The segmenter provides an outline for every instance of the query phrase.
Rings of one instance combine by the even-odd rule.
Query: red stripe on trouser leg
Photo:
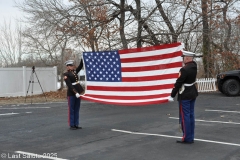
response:
[[[195,99],[191,100],[183,100],[179,101],[181,102],[181,111],[182,109],[181,114],[182,114],[181,116],[183,120],[182,119],[183,124],[182,122],[183,128],[182,126],[183,134],[183,140],[187,142],[190,142],[194,140],[194,105]]]
[[[70,127],[70,97],[69,96],[67,97],[68,101],[68,124]]]
[[[180,110],[181,122],[183,134],[182,141],[184,141],[186,136],[186,132],[184,131],[186,131],[185,127],[184,123],[185,125],[184,120],[184,114],[182,108],[182,104],[180,101],[180,109],[179,107]]]

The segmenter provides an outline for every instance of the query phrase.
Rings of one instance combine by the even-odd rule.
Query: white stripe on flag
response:
[[[144,62],[125,63],[121,63],[121,65],[123,68],[126,67],[140,67],[149,66],[149,64],[154,65],[167,64],[181,61],[182,60],[181,57],[177,57],[173,58],[165,59],[161,60],[157,60]]]
[[[182,46],[176,46],[178,47],[174,47],[165,49],[159,49],[150,51],[142,52],[137,52],[125,54],[120,54],[121,59],[129,58],[144,57],[158,55],[162,55],[172,53],[178,51],[180,51],[182,48]]]
[[[149,102],[151,102],[163,100],[167,100],[167,97],[161,98],[146,99],[132,100],[120,100],[106,99],[108,98],[104,99],[103,98],[99,99],[101,98],[96,98],[85,96],[85,97],[93,100],[102,101],[112,102],[119,103],[127,103],[125,104],[134,103]]]
[[[163,75],[167,74],[178,73],[180,68],[172,68],[168,69],[158,70],[149,71],[133,72],[122,72],[122,77],[139,77],[150,76]]]
[[[87,81],[86,84],[88,86],[102,86],[111,87],[109,86],[116,87],[114,86],[122,87],[126,87],[143,86],[151,86],[158,85],[171,84],[175,83],[176,79],[176,78],[172,79],[168,79],[160,80],[151,81],[151,83],[143,82],[116,82],[112,83],[106,82],[101,82]]]
[[[122,96],[142,96],[151,95],[162,94],[171,92],[171,89],[161,89],[163,90],[159,90],[145,91],[134,91],[134,93],[133,95],[133,91],[100,91],[92,90],[88,90],[87,94],[96,95],[104,95],[115,96],[113,95]]]

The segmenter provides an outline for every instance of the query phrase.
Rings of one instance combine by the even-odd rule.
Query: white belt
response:
[[[195,84],[196,82],[189,84],[184,83],[186,84],[182,84],[185,86],[191,86]]]
[[[185,86],[193,86],[196,82],[189,84],[184,83],[186,84],[183,84],[179,90],[179,94],[182,94],[185,89]]]
[[[75,85],[81,83],[79,81],[77,82],[72,83],[72,85]]]

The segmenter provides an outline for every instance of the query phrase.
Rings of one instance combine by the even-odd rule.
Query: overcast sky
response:
[[[16,18],[20,18],[22,14],[23,13],[19,11],[18,8],[14,7],[14,1],[18,2],[22,2],[24,0],[0,0],[0,24],[1,26],[4,22],[4,20],[7,22],[11,21],[12,23],[14,22]]]
[[[20,19],[23,15],[24,13],[20,11],[17,7],[14,7],[15,3],[15,2],[20,3],[24,2],[24,0],[0,0],[0,26],[2,26],[4,22],[4,20],[7,22],[11,21],[11,23],[15,23],[16,21],[16,19]],[[61,0],[66,4],[70,3],[68,1],[68,0]]]

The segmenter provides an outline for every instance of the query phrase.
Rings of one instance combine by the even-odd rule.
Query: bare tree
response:
[[[212,52],[211,52],[213,59],[215,63],[215,68],[212,69],[214,69],[216,73],[223,71],[235,69],[240,68],[239,50],[239,46],[240,42],[239,41],[240,37],[239,32],[240,27],[239,26],[239,11],[240,11],[238,7],[236,7],[240,5],[240,2],[236,0],[226,0],[228,1],[222,0],[220,1],[216,0],[212,5],[212,10],[210,15],[211,20],[210,21],[211,26],[210,43],[212,46],[211,48]]]
[[[22,44],[23,42],[23,38],[21,34],[21,27],[18,23],[17,26],[14,28],[11,24],[11,22],[7,23],[6,20],[3,25],[4,26],[0,26],[0,55],[1,63],[0,63],[2,67],[10,67],[21,61],[21,57],[23,53],[23,48]]]
[[[29,47],[28,51],[34,53],[43,58],[47,57],[49,64],[62,64],[65,49],[77,50],[80,53],[87,50],[96,51],[148,46],[166,43],[180,42],[184,42],[187,50],[199,53],[203,52],[204,57],[203,62],[204,69],[207,77],[214,73],[216,65],[215,59],[217,50],[221,51],[236,52],[239,43],[233,40],[232,33],[239,31],[238,25],[232,25],[238,22],[236,18],[229,18],[229,12],[237,2],[237,0],[218,1],[212,0],[203,0],[199,1],[191,0],[151,0],[147,2],[138,0],[132,0],[128,1],[122,0],[71,0],[69,4],[65,4],[60,0],[36,0],[26,1],[19,6],[27,15],[27,20],[29,28],[23,33],[29,39],[24,43]],[[216,17],[221,15],[222,19],[221,23]],[[217,37],[224,34],[224,38]],[[224,26],[224,31],[219,28]],[[234,13],[238,13],[237,8]]]
[[[203,60],[205,75],[205,77],[209,77],[210,69],[211,67],[212,69],[211,64],[212,64],[210,60],[211,60],[211,57],[208,55],[212,55],[208,53],[212,52],[210,50],[210,49],[209,32],[210,34],[209,30],[209,26],[208,13],[208,0],[203,0],[201,1],[202,3],[202,15],[203,33],[202,31],[203,37],[203,45],[202,49],[203,53]]]

